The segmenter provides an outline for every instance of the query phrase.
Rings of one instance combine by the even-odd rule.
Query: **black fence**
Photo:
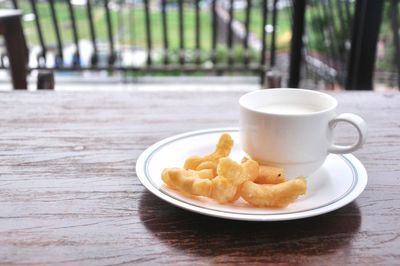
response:
[[[2,0],[0,7],[20,9],[24,12],[24,28],[28,42],[27,49],[30,55],[29,69],[46,69],[64,71],[122,71],[126,73],[190,73],[239,74],[248,73],[260,76],[262,83],[266,72],[278,64],[277,54],[290,50],[288,85],[296,88],[302,79],[311,80],[317,84],[322,80],[328,88],[339,87],[349,89],[372,89],[374,72],[376,80],[391,86],[399,86],[400,58],[398,0],[205,0],[154,0]],[[291,37],[286,44],[280,44],[279,39],[285,25],[290,28]],[[5,50],[0,53],[0,68],[8,68]],[[381,56],[383,44],[387,52]]]
[[[304,34],[302,40],[304,44],[303,55],[304,63],[303,78],[311,79],[316,83],[323,80],[326,88],[367,89],[372,89],[376,84],[399,89],[399,62],[400,58],[398,0],[359,0],[355,1],[345,0],[308,0],[305,5],[306,10]]]
[[[267,0],[254,0],[236,1],[232,0],[190,1],[178,0],[174,1],[162,0],[157,1],[101,0],[74,1],[70,0],[3,0],[0,4],[0,8],[10,8],[21,9],[24,14],[24,29],[27,36],[30,57],[29,69],[47,69],[65,71],[89,71],[160,72],[206,72],[220,74],[225,72],[258,74],[263,79],[265,73],[275,62],[275,47],[277,0],[269,4]],[[272,26],[271,41],[268,46],[265,27],[269,22]],[[7,60],[1,60],[0,67],[7,68]],[[140,54],[143,60],[134,59],[136,54]],[[6,52],[2,51],[1,58],[6,58]],[[69,56],[65,55],[68,46]],[[125,58],[132,58],[131,62]],[[83,48],[82,41],[86,43]]]

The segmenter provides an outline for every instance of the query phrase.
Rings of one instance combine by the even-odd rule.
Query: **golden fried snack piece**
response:
[[[176,189],[177,189],[174,185],[170,179],[169,173],[172,171],[177,170],[177,171],[181,168],[168,168],[164,169],[161,175],[163,182],[171,188]]]
[[[206,179],[211,179],[215,177],[213,173],[213,170],[209,169],[204,169],[199,171],[182,169],[183,168],[168,168],[163,170],[162,177],[163,181],[168,185],[172,185],[169,179],[169,171],[171,171],[173,169],[180,170],[184,172],[186,176],[192,176],[201,178]]]
[[[235,201],[240,195],[238,192],[238,186],[234,184],[227,178],[220,176],[218,176],[212,180],[212,190],[211,195],[210,197],[216,200],[220,203],[227,203]]]
[[[249,181],[245,182],[241,187],[240,194],[242,198],[250,204],[259,207],[282,208],[287,207],[291,203],[295,201],[299,196],[305,194],[307,188],[306,181],[304,177],[298,177],[298,178],[291,180],[278,184],[257,184],[253,182]]]
[[[212,179],[216,176],[214,172],[216,172],[212,169],[203,169],[201,170],[196,171],[194,170],[189,170],[196,173],[197,173],[197,174],[199,178]]]
[[[286,181],[285,177],[284,176],[284,172],[282,168],[275,167],[264,165],[259,165],[259,171],[258,176],[254,181],[255,183],[262,184],[276,184],[281,183]],[[245,157],[243,157],[241,161],[243,163],[251,159]]]
[[[242,184],[247,181],[253,180],[257,177],[258,173],[258,163],[252,160],[249,160],[242,164],[239,164],[232,160],[228,158],[221,158],[219,163],[217,169],[218,176],[212,180],[212,187],[211,198],[215,199],[220,203],[227,203],[236,201],[240,195],[239,189]]]
[[[196,156],[192,156],[188,158],[187,158],[184,164],[184,168],[187,169],[197,170],[196,169],[203,161],[204,163],[204,158],[200,156],[194,155]]]
[[[199,173],[195,171],[178,168],[166,168],[162,173],[162,179],[166,184],[172,188],[192,195],[209,197],[211,193],[212,186],[212,182],[208,178],[200,177]]]
[[[235,185],[239,185],[247,181],[253,181],[257,178],[259,170],[259,164],[255,161],[250,159],[243,163],[239,164],[232,160],[228,158],[222,158],[219,163],[217,167],[217,172],[218,176],[222,176],[227,178],[231,180]]]
[[[216,169],[217,165],[217,163],[212,161],[205,161],[201,163],[196,167],[196,170],[209,169]]]
[[[230,153],[234,143],[233,140],[229,134],[225,133],[223,134],[222,134],[217,144],[216,149],[213,153],[204,157],[206,161],[218,161],[220,158],[229,156]]]
[[[186,169],[198,170],[205,169],[215,169],[217,164],[218,164],[219,159],[225,157],[229,156],[230,153],[233,146],[233,141],[230,135],[226,133],[225,133],[221,135],[221,136],[214,152],[208,155],[202,157],[200,156],[192,156],[185,160],[184,167]],[[201,164],[205,162],[210,162],[214,164]],[[213,167],[214,168],[209,168],[209,167]],[[200,167],[200,169],[197,168]]]
[[[254,182],[260,184],[278,184],[286,181],[286,180],[283,173],[283,169],[281,168],[263,165],[259,165],[259,171],[258,176],[255,180]]]
[[[217,174],[216,170],[217,168],[217,163],[210,161],[205,161],[201,163],[196,167],[197,172],[198,171],[210,170],[212,173],[214,178]]]

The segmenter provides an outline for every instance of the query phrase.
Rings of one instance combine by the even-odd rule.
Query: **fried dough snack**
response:
[[[278,184],[286,181],[286,180],[283,174],[283,169],[281,168],[273,167],[264,165],[260,165],[258,177],[256,178],[254,182],[260,184]]]
[[[240,194],[240,187],[244,182],[249,181],[253,181],[257,177],[258,173],[258,163],[252,160],[248,160],[241,164],[239,164],[232,160],[228,158],[221,158],[218,165],[217,170],[218,176],[212,180],[212,187],[211,198],[216,200],[220,203],[226,203],[235,201],[239,198]]]
[[[166,184],[172,188],[192,195],[209,197],[211,193],[212,187],[212,183],[210,179],[210,171],[206,170],[198,171],[189,170],[178,168],[166,168],[162,173],[162,179]]]
[[[239,164],[232,160],[228,158],[221,158],[217,168],[217,172],[218,176],[222,176],[232,180],[230,181],[236,185],[240,185],[246,181],[253,181],[257,178],[259,170],[259,166],[257,162],[253,160],[248,160],[243,163]]]
[[[214,152],[208,155],[204,156],[192,156],[187,159],[184,164],[185,169],[199,170],[206,169],[213,169],[216,174],[216,169],[220,158],[227,157],[230,153],[233,146],[233,141],[230,135],[224,132],[221,136]]]
[[[275,167],[264,165],[259,165],[259,171],[258,176],[254,181],[255,183],[260,184],[278,184],[286,181],[285,177],[284,176],[284,172],[282,168]],[[245,162],[250,159],[246,157],[243,157],[242,162],[242,163]]]
[[[227,203],[236,201],[240,196],[239,189],[238,191],[238,186],[234,184],[227,178],[220,176],[218,176],[212,180],[212,191],[210,197],[214,199],[220,203]]]
[[[216,163],[212,161],[205,161],[201,163],[196,167],[196,170],[203,170],[205,169],[214,170],[214,173],[217,167],[217,163]]]
[[[295,201],[299,196],[305,194],[307,186],[306,181],[304,177],[298,177],[298,178],[291,180],[278,184],[257,184],[250,181],[246,181],[241,187],[241,197],[250,204],[259,207],[282,208],[287,207],[291,203]]]
[[[242,160],[240,164],[228,158],[233,145],[233,141],[229,134],[222,134],[214,152],[208,155],[202,156],[192,156],[187,159],[184,164],[184,168],[166,168],[162,173],[162,180],[171,188],[188,195],[208,197],[217,201],[222,204],[235,202],[240,196],[249,204],[257,207],[280,208],[286,207],[301,195],[305,194],[307,187],[305,177],[300,177],[287,181],[284,176],[283,169],[264,165],[260,165],[255,161],[245,157]]]

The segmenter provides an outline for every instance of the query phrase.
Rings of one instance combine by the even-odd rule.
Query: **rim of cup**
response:
[[[288,117],[295,116],[312,116],[322,114],[329,112],[333,110],[337,107],[338,103],[336,99],[330,95],[322,92],[312,90],[295,88],[276,88],[272,89],[259,90],[250,92],[243,95],[239,98],[239,103],[241,107],[250,111],[255,112],[261,114],[265,114],[273,116],[284,116]],[[311,95],[317,95],[321,96],[325,98],[330,102],[330,106],[321,110],[309,113],[295,114],[289,114],[279,113],[264,111],[257,110],[257,107],[250,106],[246,101],[251,97],[252,97],[256,94],[261,94],[276,93],[276,91],[288,92],[301,93],[305,93]]]

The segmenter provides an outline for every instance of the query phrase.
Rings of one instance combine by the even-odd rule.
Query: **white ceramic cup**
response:
[[[342,154],[353,152],[361,147],[365,141],[367,130],[366,122],[360,117],[351,113],[336,114],[337,100],[328,94],[311,90],[287,88],[283,89],[275,89],[261,90],[248,93],[242,96],[239,101],[240,105],[240,135],[242,149],[252,158],[261,163],[284,168],[287,177],[291,178],[301,175],[308,176],[321,167],[329,153]],[[355,127],[358,133],[357,141],[353,145],[344,146],[333,144],[333,129],[338,122],[346,122]]]

